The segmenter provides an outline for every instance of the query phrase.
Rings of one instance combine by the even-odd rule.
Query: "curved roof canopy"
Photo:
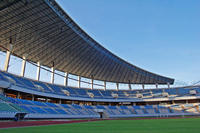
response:
[[[88,78],[92,78],[96,80],[100,80],[112,82],[140,84],[165,84],[169,83],[173,85],[174,79],[165,77],[146,71],[131,64],[118,57],[103,47],[80,28],[59,6],[54,0],[4,0],[0,2],[0,47],[9,48],[9,44],[13,43],[13,53],[21,57],[26,54],[28,54],[27,60],[34,62],[41,62],[45,66],[52,67],[53,65],[55,69]]]

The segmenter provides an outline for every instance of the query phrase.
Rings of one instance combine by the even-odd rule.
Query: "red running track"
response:
[[[67,121],[24,121],[12,122],[14,121],[6,122],[0,122],[0,128],[9,128],[20,127],[35,126],[50,125],[62,124],[73,123],[88,122],[93,121],[97,121],[100,119],[92,119],[90,120],[75,120],[69,121],[71,120]]]
[[[174,119],[191,118],[200,118],[197,116],[192,116],[190,117],[164,117],[158,118],[154,117],[150,118],[128,118],[112,119],[93,119],[81,120],[77,120],[61,121],[44,121],[46,120],[38,121],[20,121],[16,122],[12,121],[6,122],[0,122],[0,128],[9,128],[22,127],[37,126],[48,125],[65,124],[75,123],[86,122],[96,121],[107,120],[137,120],[154,119]]]

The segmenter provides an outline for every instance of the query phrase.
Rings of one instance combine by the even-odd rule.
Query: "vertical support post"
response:
[[[4,71],[6,71],[7,73],[8,69],[10,60],[10,56],[13,49],[12,40],[12,38],[10,38],[10,43],[9,47],[10,45],[9,49],[6,54],[6,58],[4,66]]]
[[[129,82],[128,87],[129,85],[129,90],[132,90],[131,84]]]
[[[130,90],[132,90],[131,83],[130,79],[129,81],[129,85],[128,83],[129,89]]]
[[[59,100],[59,104],[62,104],[62,100],[60,98]]]
[[[142,89],[144,90],[145,89],[145,85],[143,83],[142,85]]]
[[[20,92],[17,93],[17,98],[20,99]]]
[[[54,75],[55,77],[54,73],[55,75],[55,70],[53,66],[51,69],[51,82],[53,85],[54,81]]]
[[[38,80],[39,82],[40,78],[40,70],[41,66],[40,62],[37,62],[37,71],[36,80]]]
[[[158,88],[158,83],[155,84],[156,88],[157,90]]]
[[[170,89],[170,83],[169,82],[167,83],[168,89]]]
[[[66,71],[64,79],[64,86],[68,86],[68,75],[69,75]]]
[[[91,79],[91,89],[94,89],[94,81],[95,80]]]
[[[32,95],[32,100],[33,102],[35,98],[33,94]]]
[[[82,87],[81,86],[81,76],[78,76],[78,88]]]
[[[7,51],[6,56],[6,58],[4,66],[4,71],[6,71],[7,73],[8,70],[10,59],[11,52],[9,51]]]
[[[4,94],[4,89],[2,88],[0,88],[0,94]]]
[[[119,83],[116,83],[116,88],[118,92],[119,89]]]
[[[104,90],[106,90],[106,81],[104,81]]]
[[[21,69],[21,73],[20,76],[24,77],[26,65],[26,56],[23,56],[22,65]]]

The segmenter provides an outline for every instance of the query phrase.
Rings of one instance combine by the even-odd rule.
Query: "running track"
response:
[[[0,122],[0,129],[3,128],[11,128],[22,127],[39,126],[48,125],[65,124],[75,123],[86,122],[96,121],[107,120],[136,120],[153,119],[180,119],[183,117],[167,117],[157,118],[153,117],[155,118],[129,118],[113,119],[95,119],[79,120],[75,120],[61,121],[57,121],[53,120],[49,121],[45,120],[37,121],[21,121],[15,122],[11,121],[5,122]],[[192,117],[185,117],[188,118],[198,118],[200,117],[196,117],[192,116],[194,117],[190,116]]]
[[[87,122],[93,121],[97,121],[100,119],[92,119],[90,120],[77,120],[61,121],[21,121],[15,122],[11,121],[7,122],[0,122],[0,128],[10,128],[19,127],[36,126],[49,125],[64,124],[74,123]]]

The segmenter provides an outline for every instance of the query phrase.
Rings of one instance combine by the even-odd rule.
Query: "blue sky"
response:
[[[155,73],[174,78],[179,81],[184,81],[189,83],[200,80],[200,64],[199,60],[200,54],[200,1],[198,0],[120,0],[56,0],[60,5],[70,16],[74,21],[92,37],[102,45],[120,57],[135,65]]]
[[[200,54],[200,7],[200,0],[122,0],[56,0],[59,4],[81,28],[87,32],[92,37],[103,46],[118,56],[135,65],[152,72],[155,73],[173,78],[179,82],[174,85],[177,86],[189,85],[200,80],[200,64],[199,60]],[[22,60],[12,56],[10,62],[8,71],[16,74],[20,74]],[[25,76],[31,78],[35,79],[36,75],[36,67],[27,62]],[[50,73],[41,69],[41,76],[40,80],[46,82],[50,82]],[[3,69],[5,58],[5,53],[0,52],[0,69]],[[63,77],[55,76],[55,83],[63,85]],[[111,89],[116,88],[116,85],[112,83],[107,83],[107,88]],[[69,82],[69,86],[73,86],[77,87],[77,81],[71,80]],[[128,85],[121,84],[119,89],[128,89]],[[82,84],[81,87],[90,88],[90,84]],[[78,76],[70,75],[70,78],[77,79]],[[104,84],[100,81],[93,81],[97,84]],[[141,88],[141,86],[133,85],[133,88]],[[91,80],[82,78],[83,81],[91,82],[89,81]],[[148,86],[145,88],[155,88],[155,86]],[[55,72],[62,75],[65,73]],[[162,88],[167,86],[158,86]],[[100,88],[98,85],[96,88]]]

